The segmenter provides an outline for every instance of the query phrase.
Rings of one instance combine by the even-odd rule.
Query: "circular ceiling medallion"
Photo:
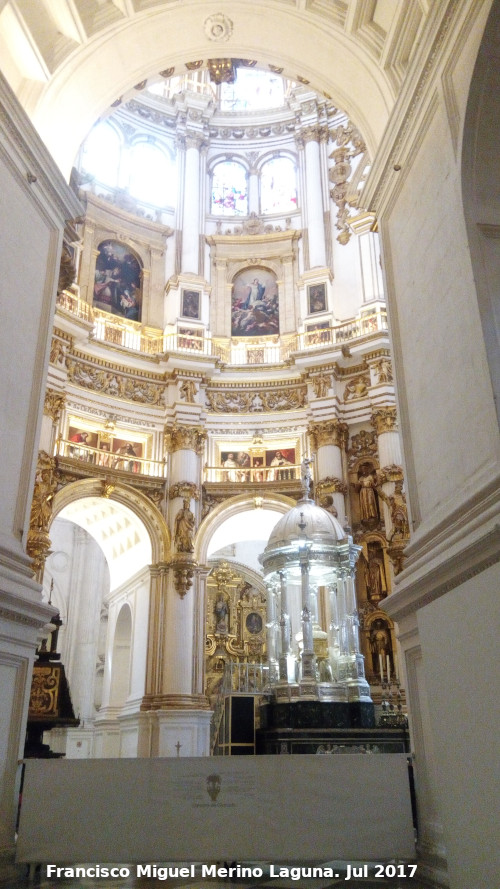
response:
[[[225,41],[229,39],[233,31],[233,22],[223,14],[219,13],[208,17],[205,21],[204,26],[205,33],[210,40],[215,41]]]

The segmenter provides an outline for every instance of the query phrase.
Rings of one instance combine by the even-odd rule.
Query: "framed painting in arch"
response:
[[[117,315],[132,321],[141,321],[142,301],[142,267],[139,261],[127,245],[114,240],[104,240],[99,245],[99,250],[96,262],[93,293],[93,306],[103,311]]]
[[[326,286],[324,282],[308,286],[308,314],[314,314],[327,311],[326,298]]]
[[[234,337],[257,336],[270,336],[279,334],[279,298],[276,277],[271,271],[257,267],[249,267],[238,274],[233,281],[231,309],[231,333]]]
[[[181,299],[181,315],[184,317],[200,320],[200,292],[192,290],[182,290]]]

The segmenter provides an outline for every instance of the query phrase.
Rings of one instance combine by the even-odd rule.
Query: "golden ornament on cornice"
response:
[[[332,375],[330,374],[321,373],[311,377],[311,381],[315,397],[320,398],[326,397],[332,385]]]
[[[333,444],[340,448],[345,448],[348,440],[348,425],[337,419],[332,420],[321,421],[309,424],[308,433],[311,439],[311,443],[314,453],[322,446]]]
[[[379,483],[383,484],[387,482],[392,482],[403,481],[404,477],[403,468],[396,464],[393,464],[382,467],[378,472]]]
[[[336,477],[326,477],[315,484],[315,492],[318,497],[320,497],[324,494],[329,493],[342,493],[344,496],[348,491],[348,485],[340,479]]]
[[[380,435],[384,433],[397,431],[398,427],[397,416],[397,410],[395,406],[390,406],[377,409],[372,412],[371,422],[378,435]]]
[[[193,450],[199,456],[203,453],[205,442],[207,437],[207,433],[201,426],[187,425],[174,425],[171,429],[165,429],[164,435],[165,447],[168,452],[173,453],[179,450]]]
[[[66,403],[66,393],[62,392],[62,393],[48,387],[45,394],[44,407],[44,414],[50,416],[54,423],[57,423],[64,408]]]
[[[184,499],[187,498],[197,500],[199,499],[199,491],[197,485],[193,483],[185,481],[181,481],[174,484],[170,487],[169,494],[170,499],[180,498]]]
[[[116,372],[103,370],[67,357],[66,362],[68,380],[77,385],[110,396],[144,404],[155,405],[160,405],[163,399],[164,385],[139,378],[127,377]]]
[[[386,551],[391,561],[396,577],[403,569],[406,557],[403,544],[397,544],[386,547]]]

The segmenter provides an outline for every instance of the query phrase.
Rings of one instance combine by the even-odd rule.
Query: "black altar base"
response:
[[[260,706],[260,727],[256,733],[256,754],[307,753],[405,753],[410,749],[407,726],[394,727],[376,726],[373,704],[361,702],[296,701],[292,702],[270,702]]]

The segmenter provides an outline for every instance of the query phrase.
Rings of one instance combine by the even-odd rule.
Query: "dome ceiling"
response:
[[[225,58],[252,60],[258,67],[279,73],[291,80],[310,86],[345,111],[364,136],[371,155],[375,152],[423,31],[434,27],[446,15],[449,4],[432,0],[293,0],[287,3],[265,0],[249,4],[246,0],[224,0],[209,6],[201,0],[187,0],[181,3],[164,0],[41,0],[37,4],[7,0],[0,13],[0,54],[3,72],[66,176],[79,146],[95,121],[115,103],[144,88],[150,78],[184,74],[190,66],[207,66],[210,60]]]

